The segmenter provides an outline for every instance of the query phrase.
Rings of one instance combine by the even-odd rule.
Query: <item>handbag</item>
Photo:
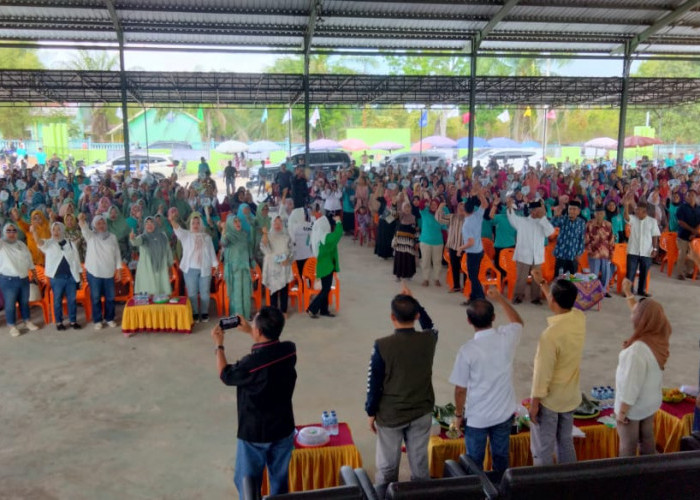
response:
[[[40,301],[41,299],[41,293],[38,284],[34,283],[30,283],[29,286],[29,302],[33,302]]]

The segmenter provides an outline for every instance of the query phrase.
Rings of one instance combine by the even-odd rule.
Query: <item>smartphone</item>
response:
[[[240,319],[238,315],[234,315],[229,317],[220,319],[219,325],[222,330],[226,330],[235,328],[240,325]]]

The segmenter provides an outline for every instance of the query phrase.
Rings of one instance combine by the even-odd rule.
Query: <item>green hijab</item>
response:
[[[117,206],[113,205],[108,210],[106,219],[108,228],[108,231],[116,236],[117,240],[127,239],[131,231],[131,228],[128,224],[123,214],[119,210]],[[116,211],[117,216],[113,221],[111,217],[112,211]]]

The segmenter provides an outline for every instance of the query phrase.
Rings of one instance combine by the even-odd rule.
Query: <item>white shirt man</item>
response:
[[[651,266],[652,259],[657,256],[660,233],[657,222],[654,218],[647,215],[647,204],[641,201],[637,204],[634,215],[630,214],[630,198],[624,204],[624,217],[630,226],[630,233],[627,248],[627,269],[626,278],[633,282],[639,269],[639,276],[636,294],[644,297],[650,297],[646,290],[648,272]]]
[[[519,315],[494,287],[487,291],[488,297],[502,307],[510,323],[503,326],[493,327],[495,317],[493,305],[488,300],[480,299],[472,301],[467,310],[468,321],[475,329],[475,337],[463,345],[458,352],[449,382],[455,385],[455,403],[457,415],[466,417],[466,430],[467,454],[478,466],[483,467],[486,439],[490,438],[494,470],[502,472],[508,468],[510,434],[516,402],[513,380],[513,364],[516,350],[522,336],[523,322]]]

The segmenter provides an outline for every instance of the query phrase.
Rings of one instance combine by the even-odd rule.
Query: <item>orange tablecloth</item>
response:
[[[339,434],[331,437],[330,441],[326,446],[315,448],[304,448],[297,445],[292,453],[289,468],[289,492],[327,488],[339,485],[339,471],[341,466],[348,465],[354,468],[362,467],[362,460],[359,452],[355,446],[349,426],[345,423],[339,423]],[[270,491],[266,473],[263,481],[262,490],[263,496]],[[296,426],[300,429],[308,426]]]
[[[162,304],[134,305],[133,298],[127,303],[123,311],[122,326],[122,332],[128,336],[135,333],[146,332],[192,333],[192,310],[190,302],[186,297],[179,297],[179,302],[175,304],[166,303]]]
[[[687,398],[683,401],[675,404],[667,403],[662,403],[660,410],[655,414],[654,423],[657,450],[662,451],[665,453],[679,451],[681,438],[691,434],[694,417],[695,400],[692,398]]]
[[[580,420],[576,419],[573,424],[585,432],[587,438],[574,438],[574,444],[578,460],[589,460],[614,457],[618,456],[619,440],[616,430],[599,423],[596,419],[586,420]],[[444,461],[448,459],[458,460],[458,456],[466,452],[464,437],[457,439],[447,439],[440,436],[431,436],[428,447],[429,453],[429,464],[431,477],[442,477],[443,473]],[[510,436],[510,466],[515,467],[532,465],[533,461],[530,448],[530,432],[525,432]],[[484,466],[486,470],[490,470],[492,465],[489,446],[487,446]],[[601,414],[605,415],[612,413],[609,409]]]

